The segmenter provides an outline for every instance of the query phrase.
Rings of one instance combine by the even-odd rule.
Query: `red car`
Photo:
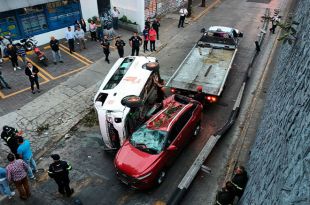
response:
[[[127,139],[116,155],[114,162],[119,179],[124,183],[136,189],[147,189],[162,183],[166,175],[166,171],[168,167],[174,160],[185,146],[192,138],[193,136],[197,136],[200,130],[200,123],[202,110],[202,106],[199,102],[187,97],[179,95],[173,95],[166,99],[165,99],[161,105],[161,110],[154,115]]]

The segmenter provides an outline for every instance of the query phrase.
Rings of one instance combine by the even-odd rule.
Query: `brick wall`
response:
[[[169,12],[172,12],[178,9],[181,5],[185,5],[187,2],[187,0],[145,0],[145,18],[149,17],[153,18],[156,14],[159,15],[165,14]]]
[[[298,27],[298,39],[295,43],[295,45],[283,44],[280,53],[272,84],[269,90],[260,126],[257,133],[256,140],[252,148],[248,168],[250,179],[240,204],[247,205],[310,205],[310,34],[310,0],[301,0],[298,4],[294,19],[301,24]]]

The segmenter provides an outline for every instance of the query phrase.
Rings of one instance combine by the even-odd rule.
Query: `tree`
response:
[[[201,7],[206,7],[206,0],[202,0],[201,5]]]

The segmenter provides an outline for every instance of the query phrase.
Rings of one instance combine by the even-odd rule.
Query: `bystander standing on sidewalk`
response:
[[[150,48],[151,52],[156,51],[155,46],[156,41],[157,37],[157,34],[154,28],[151,27],[149,31],[149,32]]]
[[[74,47],[74,32],[72,31],[70,26],[66,28],[69,30],[66,31],[65,38],[67,39],[70,52],[70,53],[75,52]]]
[[[99,17],[97,17],[96,22],[97,37],[97,40],[100,41],[103,39],[103,30],[101,21]]]
[[[279,25],[280,21],[280,19],[281,17],[276,14],[276,16],[275,14],[271,20],[272,26],[270,29],[270,33],[271,31],[273,35],[275,32],[276,27]]]
[[[235,170],[235,173],[231,181],[235,188],[236,192],[236,195],[238,196],[239,200],[243,194],[245,188],[248,180],[248,176],[246,171],[244,167],[242,166],[237,166]]]
[[[60,156],[58,154],[54,154],[50,156],[53,160],[53,163],[49,165],[48,175],[52,178],[54,179],[58,186],[58,191],[63,195],[65,195],[69,197],[74,193],[74,189],[71,189],[69,184],[70,182],[69,175],[69,171],[73,169],[72,168],[70,164],[69,164],[65,161],[60,160]]]
[[[6,168],[8,181],[12,181],[15,185],[19,193],[20,198],[24,200],[28,199],[31,195],[30,191],[29,184],[27,177],[27,173],[28,169],[30,169],[26,163],[23,160],[19,159],[15,160],[15,156],[14,155],[10,153],[7,157],[9,163]]]
[[[108,59],[110,52],[110,48],[109,50],[110,44],[107,36],[105,35],[102,41],[101,40],[101,45],[103,49],[103,51],[105,55],[105,61],[109,63],[110,63],[109,58]]]
[[[40,93],[40,89],[39,85],[38,76],[39,71],[37,67],[33,66],[31,62],[27,62],[27,67],[26,65],[25,73],[29,78],[29,79],[31,86],[31,90],[34,95],[35,93],[34,88],[34,84],[36,84],[36,86],[38,93]]]
[[[0,89],[7,88],[7,89],[11,89],[11,88],[7,82],[5,81],[2,75],[2,71],[0,71]]]
[[[112,11],[111,14],[112,12],[113,23],[113,27],[116,31],[118,28],[118,18],[120,13],[118,9],[114,6]]]
[[[140,36],[139,37],[137,32],[134,32],[134,35],[129,39],[129,43],[132,49],[132,51],[131,55],[134,56],[134,55],[139,56],[139,49],[142,44],[142,40]]]
[[[10,44],[8,46],[7,52],[12,64],[14,71],[16,71],[16,69],[21,69],[18,64],[18,58],[17,51],[16,47]]]
[[[26,52],[24,47],[20,45],[18,45],[17,50],[18,55],[19,55],[22,60],[22,66],[25,67],[27,63],[26,56]]]
[[[80,24],[82,29],[84,32],[85,34],[87,32],[86,28],[87,26],[85,21],[82,17],[80,20]]]
[[[96,33],[97,30],[96,25],[93,20],[91,20],[89,25],[89,29],[91,37],[91,41],[96,41],[97,40]]]
[[[178,28],[183,27],[184,27],[184,22],[186,17],[188,13],[187,9],[183,6],[180,10],[179,12],[180,16],[179,21]]]
[[[146,51],[150,51],[146,48],[148,47],[149,35],[149,29],[146,25],[145,28],[143,31],[143,42],[144,54]]]
[[[25,163],[29,166],[28,173],[29,178],[31,179],[35,179],[34,173],[36,173],[37,172],[36,163],[33,158],[33,156],[29,140],[24,140],[22,136],[19,136],[18,139],[19,146],[17,150],[17,154],[18,154],[20,159],[23,159]]]
[[[3,130],[1,134],[1,138],[5,141],[6,145],[9,147],[11,152],[17,157],[18,157],[17,150],[18,146],[19,146],[17,137],[21,135],[21,132],[20,132],[16,129],[12,127],[5,125],[4,127],[3,125]]]
[[[124,41],[119,37],[121,36],[117,36],[115,44],[116,48],[117,46],[118,53],[120,57],[120,58],[124,57],[124,46],[126,45]]]
[[[83,30],[78,26],[76,31],[75,32],[75,37],[77,40],[79,47],[80,52],[81,51],[83,46],[83,49],[86,49],[85,40],[85,34]]]
[[[15,192],[13,191],[11,191],[7,178],[7,172],[5,168],[1,167],[0,168],[0,191],[1,195],[5,195],[6,196],[10,199],[15,195]]]
[[[151,21],[149,16],[145,21],[145,28],[146,26],[149,30],[151,26]]]
[[[50,46],[52,50],[53,57],[53,61],[55,65],[57,64],[57,60],[61,63],[63,63],[62,55],[61,55],[59,47],[59,41],[53,36],[51,36],[50,45]]]
[[[159,20],[155,18],[152,24],[152,26],[156,32],[157,34],[157,40],[159,40],[159,30],[160,24]]]

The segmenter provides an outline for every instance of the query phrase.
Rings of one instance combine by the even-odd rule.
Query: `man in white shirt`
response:
[[[67,31],[65,35],[66,40],[67,39],[69,47],[70,53],[75,52],[74,47],[74,41],[75,35],[73,31],[72,31],[70,26],[69,26]]]
[[[78,26],[77,25],[77,30],[75,32],[75,38],[76,38],[78,43],[77,43],[79,46],[80,52],[82,49],[82,45],[84,49],[86,49],[85,42],[85,34],[83,30]]]
[[[180,16],[178,27],[179,29],[180,27],[180,26],[184,28],[184,24],[185,18],[186,17],[188,13],[187,9],[183,6],[180,10],[179,12]]]
[[[112,12],[113,23],[113,27],[114,29],[118,29],[118,18],[120,13],[118,9],[114,6],[112,11],[111,14]]]

